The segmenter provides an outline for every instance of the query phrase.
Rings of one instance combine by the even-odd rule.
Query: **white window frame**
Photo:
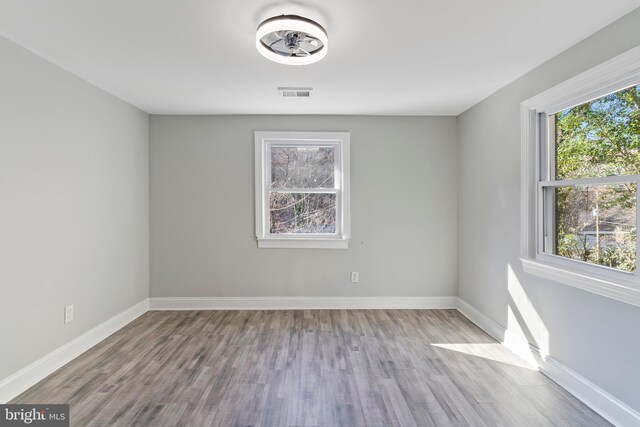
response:
[[[551,181],[549,175],[545,176],[545,162],[551,161],[548,142],[547,117],[570,107],[576,106],[640,83],[640,46],[618,56],[521,103],[521,262],[525,272],[640,307],[640,271],[632,273],[544,253],[542,220],[544,216],[542,194],[542,187],[564,184],[562,181]],[[609,177],[580,180],[584,184],[595,184],[629,182],[629,176],[622,178],[618,177]],[[640,176],[630,176],[639,184]],[[635,221],[640,225],[640,211]],[[640,244],[636,250],[640,255]],[[640,193],[636,198],[640,202]]]
[[[255,201],[256,237],[259,248],[314,248],[347,249],[350,236],[350,132],[296,132],[274,131],[256,131],[255,136]],[[319,234],[271,234],[269,224],[270,219],[269,210],[269,194],[271,182],[270,146],[297,146],[306,145],[328,145],[336,147],[334,189],[291,189],[295,192],[311,192],[332,193],[336,194],[336,231],[335,235]]]

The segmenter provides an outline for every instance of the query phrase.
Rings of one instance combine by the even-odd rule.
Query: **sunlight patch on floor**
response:
[[[537,370],[536,366],[526,362],[499,343],[455,343],[451,344],[447,343],[434,343],[432,346],[465,354],[486,359],[497,362],[507,364],[529,370]]]

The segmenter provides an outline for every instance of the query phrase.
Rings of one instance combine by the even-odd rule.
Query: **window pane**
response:
[[[561,256],[631,272],[636,271],[636,183],[623,184],[546,188],[546,197],[550,197],[555,207],[555,248],[550,248],[551,252]]]
[[[272,188],[334,188],[334,171],[335,147],[304,146],[292,147],[281,147],[273,146],[271,150],[271,182]]]
[[[556,155],[556,179],[571,179],[597,177],[613,175],[630,175],[640,173],[640,85],[638,85],[563,111],[555,115]]]
[[[270,192],[270,234],[288,234],[292,233],[301,234],[313,233],[336,234],[336,194],[302,193],[292,193]]]

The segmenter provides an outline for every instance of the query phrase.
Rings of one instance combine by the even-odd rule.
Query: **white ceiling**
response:
[[[640,6],[640,0],[295,0],[289,1],[235,0],[0,0],[0,34],[147,112],[165,114],[333,114],[456,115],[551,57]],[[255,50],[255,29],[263,19],[280,14],[300,14],[315,20],[327,29],[330,46],[326,59],[308,66],[285,66],[268,61]],[[277,86],[313,86],[315,95],[308,99],[280,99]]]

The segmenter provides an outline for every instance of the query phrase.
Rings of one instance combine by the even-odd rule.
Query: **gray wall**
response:
[[[551,356],[612,394],[640,412],[640,394],[637,389],[640,378],[640,332],[640,308],[615,301],[557,283],[540,279],[522,272],[519,256],[520,145],[519,108],[520,102],[635,46],[640,44],[640,8],[502,89],[463,114],[458,119],[459,145],[459,241],[458,264],[460,296],[496,322],[515,331],[521,327],[533,342],[542,347],[548,345]],[[514,272],[509,275],[509,265]]]
[[[151,245],[151,296],[447,296],[456,294],[456,120],[448,117],[266,116],[150,116]],[[295,249],[257,249],[255,237],[254,213],[254,135],[255,130],[351,131],[351,176],[352,236],[348,250]],[[360,284],[349,285],[350,270],[360,271]]]
[[[0,37],[0,341],[0,380],[148,296],[148,116],[5,39]],[[67,325],[63,323],[64,306],[74,303],[76,319]]]

